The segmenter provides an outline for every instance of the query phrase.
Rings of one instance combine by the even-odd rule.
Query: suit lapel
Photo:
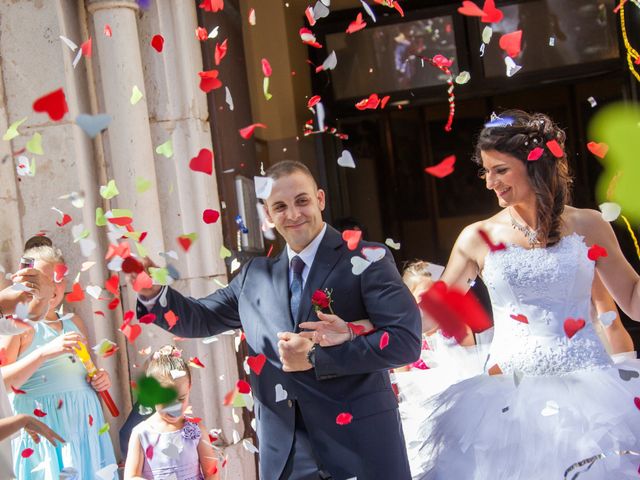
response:
[[[272,268],[272,277],[273,287],[276,295],[275,300],[280,304],[280,309],[284,314],[284,319],[286,319],[286,326],[285,331],[291,329],[294,324],[291,313],[289,295],[289,272],[288,257],[285,248],[283,250],[275,261]]]
[[[325,280],[344,252],[338,247],[343,246],[343,241],[339,232],[328,225],[325,235],[319,246],[304,287],[298,317],[295,322],[295,331],[300,322],[308,320],[312,306],[311,299],[313,292],[321,288]]]

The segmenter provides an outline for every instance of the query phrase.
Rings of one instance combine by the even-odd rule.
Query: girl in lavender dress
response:
[[[189,404],[189,396],[191,388],[191,375],[189,367],[181,355],[181,351],[169,344],[154,353],[147,369],[146,374],[159,382],[162,387],[175,389],[178,395],[176,402],[170,405],[156,405],[156,412],[133,429],[129,443],[124,475],[125,480],[153,479],[158,480],[219,480],[217,456],[211,444],[206,430],[201,423],[196,423],[185,418],[185,412]]]

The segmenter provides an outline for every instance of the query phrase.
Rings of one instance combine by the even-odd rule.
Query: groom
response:
[[[411,479],[396,398],[391,387],[388,370],[415,361],[419,356],[421,344],[421,321],[414,299],[402,282],[391,255],[385,247],[364,241],[351,251],[337,231],[321,220],[326,198],[304,163],[282,160],[266,172],[273,181],[271,192],[264,206],[267,217],[286,241],[286,248],[275,258],[260,257],[250,260],[228,286],[198,300],[186,297],[169,287],[154,286],[142,292],[137,308],[138,317],[150,312],[156,315],[156,324],[168,330],[163,314],[171,309],[180,319],[170,331],[182,337],[207,337],[232,329],[243,328],[251,356],[264,354],[267,360],[260,374],[251,373],[260,455],[260,479],[319,479],[398,480]],[[368,318],[378,330],[338,346],[324,348],[299,335],[298,323],[317,320],[311,299],[316,290],[331,291],[331,309],[346,321]],[[363,247],[370,259],[377,254],[380,259],[369,263],[362,254]]]

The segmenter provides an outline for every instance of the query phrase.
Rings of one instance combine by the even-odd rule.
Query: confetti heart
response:
[[[544,153],[544,149],[541,147],[534,147],[529,153],[527,159],[529,161],[536,161],[540,159]]]
[[[222,82],[218,79],[219,71],[214,69],[207,71],[202,71],[197,74],[201,77],[199,87],[204,93],[208,93],[213,90],[222,87]]]
[[[598,143],[592,141],[587,144],[588,150],[594,155],[601,159],[604,159],[610,147],[604,142]]]
[[[356,166],[353,158],[351,153],[347,150],[343,150],[340,156],[337,160],[337,164],[342,167],[349,168],[356,168]]]
[[[164,43],[164,39],[162,35],[158,34],[154,35],[151,41],[151,45],[158,53],[162,53]]]
[[[549,400],[551,401],[547,401],[545,406],[541,412],[541,415],[547,417],[545,416],[550,416],[555,415],[559,413],[559,406],[556,401]]]
[[[219,218],[220,216],[220,212],[216,210],[210,209],[206,209],[203,213],[203,219],[204,223],[209,224],[215,223]]]
[[[335,69],[337,65],[337,59],[336,52],[332,51],[325,60],[321,66],[321,69],[325,71]]]
[[[565,320],[563,327],[566,335],[570,339],[579,331],[585,326],[585,319],[577,319],[569,318]]]
[[[266,128],[268,127],[264,124],[260,123],[255,123],[250,125],[239,130],[240,136],[245,139],[248,139],[254,134],[255,128],[259,127],[260,128]]]
[[[263,354],[259,354],[255,356],[249,356],[247,359],[247,363],[250,368],[256,375],[260,375],[261,372],[266,362],[266,356]]]
[[[177,397],[177,392],[172,388],[164,388],[155,378],[143,376],[136,383],[134,390],[137,396],[138,403],[146,407],[154,407],[157,405],[167,405],[172,403]]]
[[[385,245],[395,250],[399,250],[401,247],[401,246],[400,242],[396,242],[392,239],[391,238],[387,238],[385,241]]]
[[[44,153],[42,146],[42,135],[36,132],[32,137],[26,144],[26,149],[31,153],[39,155],[43,155]]]
[[[594,244],[589,248],[588,253],[588,258],[593,261],[597,261],[600,257],[605,257],[609,256],[605,248],[600,246],[596,244]]]
[[[381,247],[364,247],[361,252],[368,261],[372,263],[376,262],[382,259],[386,254],[386,250]]]
[[[351,423],[353,418],[352,414],[344,412],[339,414],[338,414],[336,418],[336,424],[343,426]]]
[[[633,370],[629,370],[619,369],[618,371],[620,378],[624,381],[630,381],[631,379],[640,377],[640,375],[638,371]]]
[[[68,268],[65,264],[59,263],[55,265],[53,278],[55,283],[60,283],[68,273]]]
[[[124,324],[120,329],[130,343],[133,343],[142,332],[142,328],[137,324],[132,325],[130,324]]]
[[[480,20],[484,23],[498,23],[504,18],[503,12],[495,7],[495,0],[485,0],[485,2],[482,9],[484,13]]]
[[[507,56],[504,60],[505,61],[506,69],[506,73],[507,77],[511,78],[513,76],[519,71],[523,68],[519,65],[517,65],[511,57]]]
[[[359,275],[363,273],[372,263],[363,258],[358,256],[355,256],[350,259],[352,266],[352,273],[355,275]]]
[[[108,200],[113,198],[119,194],[119,192],[116,185],[115,180],[109,180],[106,186],[100,186],[99,193],[103,198]]]
[[[369,97],[362,100],[354,106],[359,110],[363,110],[370,109],[375,110],[380,105],[380,98],[376,93],[372,93]]]
[[[143,324],[150,324],[154,323],[156,319],[156,315],[152,313],[147,313],[138,319],[139,322]]]
[[[88,294],[95,299],[98,300],[102,292],[102,288],[100,286],[94,285],[88,285],[85,290],[87,294]]]
[[[455,81],[457,84],[462,85],[468,83],[471,77],[469,72],[465,71],[462,71],[456,76]]]
[[[206,148],[200,150],[198,155],[190,160],[189,166],[191,170],[204,173],[212,176],[213,168],[213,162],[214,156],[212,151]]]
[[[346,34],[351,34],[361,30],[365,28],[367,24],[363,19],[363,17],[362,13],[358,13],[356,19],[352,22],[351,22],[346,30]]]
[[[486,15],[484,11],[473,2],[468,0],[462,1],[462,7],[458,7],[458,12],[463,15],[467,16],[482,17]]]
[[[608,311],[602,313],[598,315],[598,319],[602,325],[606,328],[610,327],[616,319],[618,315],[616,311]]]
[[[202,0],[198,7],[205,11],[214,13],[220,11],[224,9],[224,0]]]
[[[179,319],[171,309],[164,314],[164,318],[168,325],[170,330],[173,328]],[[197,358],[196,356],[192,361],[197,361],[196,365],[202,367],[200,368],[204,368],[204,366]]]
[[[161,453],[166,456],[173,459],[177,459],[180,457],[181,451],[176,445],[172,443],[168,443],[167,446],[162,449],[161,448]]]
[[[388,332],[384,332],[381,336],[379,342],[379,346],[380,350],[382,350],[386,348],[389,344],[389,334]]]
[[[514,58],[520,54],[521,50],[522,34],[522,30],[517,30],[517,31],[510,33],[502,35],[499,41],[499,47],[505,51],[509,57]]]
[[[72,291],[65,296],[66,301],[69,303],[77,302],[82,301],[85,297],[84,293],[80,284],[76,282],[77,283],[74,283],[72,287]]]
[[[273,179],[270,177],[257,177],[257,175],[254,179],[255,189],[257,198],[265,200],[268,198],[271,192],[273,184]]]
[[[620,216],[621,212],[621,206],[614,202],[605,202],[601,204],[600,203],[599,208],[602,214],[603,219],[608,222],[612,222],[616,220]]]
[[[157,147],[156,147],[155,151],[157,154],[165,156],[167,158],[169,158],[173,156],[173,151],[172,140],[170,139],[165,142]]]
[[[131,105],[135,105],[143,98],[143,94],[140,90],[136,84],[132,88],[132,92],[130,97],[130,101]]]
[[[506,249],[506,245],[504,243],[494,244],[487,233],[483,230],[481,229],[477,231],[479,235],[483,240],[490,250],[492,252],[498,251]]]
[[[221,43],[216,43],[214,54],[214,62],[216,66],[220,65],[222,59],[226,56],[228,48],[228,39],[226,39]]]
[[[223,259],[228,258],[232,256],[232,252],[227,248],[223,245],[221,245],[219,253],[220,258]]]
[[[108,127],[112,119],[111,115],[105,114],[90,115],[88,114],[81,114],[76,117],[75,123],[91,138],[95,138],[97,135]]]
[[[43,112],[48,114],[51,120],[56,121],[61,120],[68,111],[65,94],[62,88],[60,88],[36,100],[33,104],[33,110],[37,112]]]
[[[283,388],[281,384],[276,384],[275,387],[275,402],[277,403],[286,400],[288,397],[288,392]]]
[[[528,319],[525,315],[521,314],[511,314],[510,317],[515,320],[522,323],[529,324]]]
[[[3,141],[9,141],[16,137],[20,136],[18,129],[27,119],[27,117],[24,117],[24,118],[13,123],[10,126],[5,133],[2,138]]]
[[[35,410],[34,408],[33,414],[37,417],[41,418],[46,416],[47,414],[43,411],[37,408]]]
[[[456,155],[450,155],[444,159],[436,165],[429,167],[425,167],[425,172],[438,178],[443,178],[453,173],[456,160]]]
[[[564,156],[564,152],[562,148],[556,140],[551,140],[546,143],[547,147],[556,158],[561,158]]]
[[[635,397],[634,399],[634,403],[636,407],[640,410],[640,399],[639,397]]]
[[[25,458],[29,458],[34,452],[34,450],[30,448],[25,448],[21,453],[21,457]]]
[[[319,20],[319,19],[327,17],[330,13],[330,9],[320,1],[317,1],[313,8],[313,16],[315,20]]]
[[[236,387],[239,393],[244,394],[249,394],[251,390],[250,384],[247,382],[243,380],[238,380],[236,384]]]
[[[153,284],[152,279],[145,271],[138,273],[132,286],[135,292],[139,292],[143,289],[147,289],[152,288]]]
[[[342,238],[347,244],[348,249],[352,251],[356,249],[361,239],[362,235],[362,231],[358,230],[345,230],[342,234]]]
[[[256,13],[254,8],[251,8],[249,12],[248,18],[248,22],[251,26],[255,26],[256,24]]]

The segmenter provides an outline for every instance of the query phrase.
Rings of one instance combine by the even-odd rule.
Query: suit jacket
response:
[[[170,332],[183,337],[206,337],[232,329],[243,328],[251,355],[263,354],[268,358],[259,376],[251,372],[260,455],[260,477],[265,480],[279,479],[294,440],[296,401],[304,420],[314,452],[323,469],[331,473],[336,480],[356,477],[360,480],[381,479],[410,479],[409,469],[396,398],[391,386],[388,369],[414,362],[419,356],[421,344],[421,320],[415,301],[402,281],[390,252],[382,245],[362,241],[354,252],[348,249],[339,232],[329,226],[321,242],[304,287],[298,317],[292,319],[289,303],[289,269],[286,250],[274,258],[260,257],[250,260],[228,286],[200,299],[187,298],[169,287],[165,309],[157,301],[152,311],[156,316],[156,325],[168,329],[163,313],[170,309],[180,318]],[[346,321],[368,318],[377,328],[376,332],[335,347],[316,348],[315,369],[292,373],[283,372],[277,349],[277,332],[296,331],[300,322],[317,320],[311,301],[313,291],[326,288],[332,290],[332,307],[334,312]],[[363,247],[383,249],[384,257],[368,266],[359,276],[352,273],[352,258],[360,256]],[[340,413],[352,414],[352,422],[346,425],[338,425],[335,420]],[[276,402],[276,390],[286,390],[287,399]],[[381,337],[388,333],[388,345],[381,349]],[[138,316],[148,312],[138,301]]]

